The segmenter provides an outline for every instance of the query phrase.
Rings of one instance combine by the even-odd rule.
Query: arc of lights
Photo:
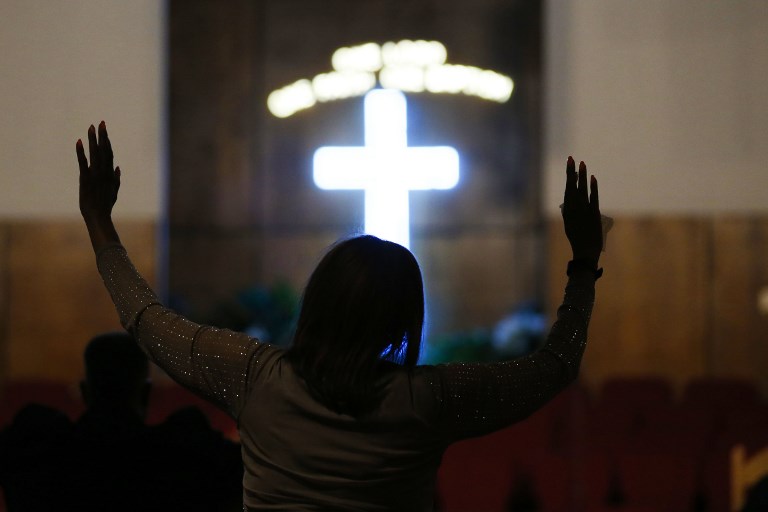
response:
[[[409,194],[411,190],[452,189],[459,181],[459,154],[451,146],[411,147],[407,144],[407,121],[405,92],[419,92],[463,94],[501,103],[510,98],[514,85],[512,79],[495,71],[446,63],[447,51],[439,41],[402,41],[382,44],[370,43],[337,49],[332,56],[333,71],[319,74],[310,80],[302,79],[269,93],[267,105],[274,116],[285,118],[319,103],[365,95],[365,145],[360,147],[325,146],[316,150],[314,157],[314,181],[317,186],[326,190],[363,190],[365,194],[365,232],[410,247]],[[374,90],[378,83],[384,89]]]
[[[284,118],[320,103],[365,95],[379,84],[384,88],[417,93],[421,92],[455,94],[462,94],[500,103],[507,102],[515,86],[511,78],[497,72],[472,66],[446,63],[447,51],[444,45],[437,41],[403,40],[398,42],[388,42],[381,45],[371,42],[355,46],[338,48],[332,55],[332,71],[316,75],[311,79],[303,78],[270,93],[267,99],[268,110],[277,117]]]

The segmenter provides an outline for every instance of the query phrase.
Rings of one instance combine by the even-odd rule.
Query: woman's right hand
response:
[[[596,178],[591,176],[588,192],[587,177],[587,168],[582,160],[577,174],[573,158],[569,156],[566,167],[566,183],[562,213],[566,235],[572,248],[574,260],[580,260],[588,263],[596,268],[603,245],[603,238],[600,212],[599,207],[598,186]]]

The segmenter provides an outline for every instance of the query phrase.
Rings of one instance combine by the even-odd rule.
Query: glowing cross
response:
[[[365,232],[409,247],[409,190],[451,189],[457,184],[459,176],[459,158],[456,149],[446,146],[422,147],[408,147],[407,142],[407,120],[405,95],[398,90],[372,90],[366,94],[364,102],[365,118],[365,147],[321,147],[314,153],[314,181],[319,188],[329,190],[365,190]]]

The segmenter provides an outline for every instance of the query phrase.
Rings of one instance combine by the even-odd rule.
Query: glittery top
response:
[[[576,272],[569,278],[564,300],[544,347],[532,355],[501,363],[455,363],[383,372],[380,378],[386,392],[379,409],[363,418],[334,413],[313,399],[303,380],[296,375],[280,349],[237,332],[196,324],[164,307],[130,261],[123,247],[116,244],[103,247],[97,255],[97,265],[125,328],[129,330],[149,357],[182,385],[219,405],[238,421],[244,464],[244,502],[247,510],[431,510],[436,474],[443,451],[451,442],[501,429],[532,414],[576,378],[587,337],[587,329],[594,300],[594,278],[590,272]]]

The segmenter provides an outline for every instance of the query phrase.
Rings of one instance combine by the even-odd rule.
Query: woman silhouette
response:
[[[413,255],[402,246],[365,235],[338,242],[323,258],[311,276],[304,293],[293,346],[287,351],[237,332],[196,324],[164,307],[130,261],[110,218],[120,184],[120,168],[113,168],[113,153],[104,122],[88,129],[89,159],[79,139],[76,148],[80,171],[80,207],[96,256],[98,268],[125,328],[131,332],[144,351],[177,382],[224,408],[238,423],[244,464],[243,495],[245,510],[431,511],[437,469],[446,446],[460,439],[487,434],[521,420],[539,408],[576,378],[586,342],[602,240],[597,183],[593,176],[589,187],[584,163],[576,173],[574,159],[567,158],[563,219],[574,257],[568,266],[565,297],[543,348],[530,356],[505,362],[417,366],[424,314],[424,299],[420,269]]]

